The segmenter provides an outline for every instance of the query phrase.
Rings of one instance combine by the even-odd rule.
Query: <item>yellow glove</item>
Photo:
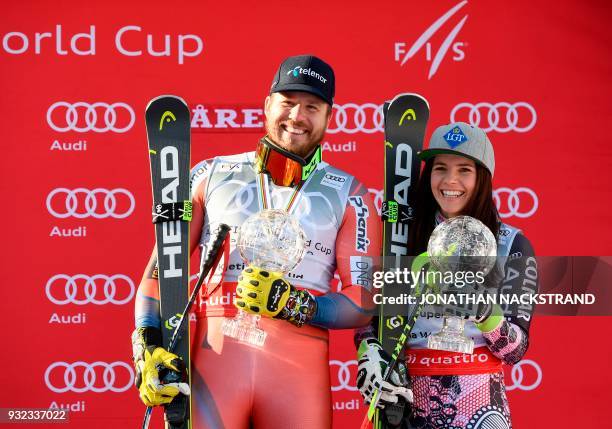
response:
[[[262,270],[256,267],[248,266],[241,274],[237,287],[237,294],[239,298],[236,302],[236,305],[249,313],[258,314],[269,317],[274,317],[278,315],[287,303],[292,287],[288,282],[284,280],[282,273]]]
[[[237,287],[238,298],[235,303],[236,307],[250,313],[287,320],[297,326],[301,326],[311,320],[316,312],[316,300],[310,292],[297,289],[284,279],[281,273],[263,270],[253,266],[249,266],[241,273]]]
[[[155,406],[170,403],[177,394],[182,393],[185,395],[190,395],[190,388],[187,382],[173,382],[162,384],[160,380],[159,370],[169,369],[174,372],[175,379],[179,380],[184,370],[182,362],[178,356],[160,347],[155,348],[151,347],[147,347],[144,351],[144,359],[136,361],[137,377],[136,384],[139,390],[140,397],[144,404],[148,406]]]

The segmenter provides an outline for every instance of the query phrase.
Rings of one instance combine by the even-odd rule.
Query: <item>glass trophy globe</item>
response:
[[[298,220],[286,211],[277,209],[267,209],[252,215],[241,225],[238,232],[237,247],[245,264],[252,265],[265,270],[287,274],[299,264],[305,255],[306,243],[306,236]],[[225,319],[222,330],[225,335],[259,347],[263,346],[267,333],[257,326],[261,316],[248,313],[240,309],[235,319]]]
[[[487,275],[496,263],[497,245],[494,235],[481,221],[469,216],[459,216],[447,220],[437,226],[429,239],[427,252],[432,265],[437,270],[443,273],[463,271],[464,272],[482,272],[483,276]],[[433,349],[472,354],[474,346],[473,340],[464,335],[465,318],[445,315],[443,319],[443,327],[441,331],[428,337],[428,348]],[[451,289],[456,286],[450,284]]]

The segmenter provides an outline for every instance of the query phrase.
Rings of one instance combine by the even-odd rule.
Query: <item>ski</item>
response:
[[[411,260],[407,245],[409,224],[414,215],[416,186],[419,176],[421,162],[417,155],[422,149],[426,127],[429,117],[429,105],[426,99],[417,94],[408,93],[398,95],[384,106],[385,152],[385,172],[384,199],[382,211],[383,225],[383,271],[411,269]],[[396,362],[417,316],[417,310],[406,305],[387,305],[381,304],[379,308],[379,339],[385,351],[392,356],[392,362]],[[401,423],[403,410],[390,405],[388,410],[375,413],[374,429],[398,428]],[[385,284],[381,293],[385,296],[399,296],[406,292],[405,285]],[[390,375],[391,364],[386,373]],[[371,408],[369,418],[375,409]]]
[[[153,203],[153,220],[155,224],[158,261],[158,279],[159,283],[161,326],[163,347],[169,349],[174,330],[178,325],[189,299],[189,222],[191,218],[190,175],[190,113],[187,105],[180,97],[165,95],[151,100],[147,106],[145,114],[150,161]],[[171,403],[165,406],[165,417],[171,429],[190,429],[190,400],[180,393]],[[174,353],[184,360],[187,370],[187,381],[190,385],[189,324],[185,323],[178,337]]]

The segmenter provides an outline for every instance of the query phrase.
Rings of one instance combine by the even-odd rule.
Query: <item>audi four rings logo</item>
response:
[[[329,363],[330,367],[338,367],[337,378],[337,382],[336,384],[332,378],[332,383],[331,390],[334,391],[346,390],[353,391],[357,391],[357,386],[350,383],[356,381],[356,373],[358,364],[357,360],[352,360],[345,362],[337,360],[330,360]],[[354,373],[355,374],[351,375],[351,367],[354,367]]]
[[[81,393],[89,391],[99,393],[110,391],[119,393],[127,390],[131,388],[133,384],[134,374],[130,365],[125,362],[120,361],[109,363],[98,361],[91,363],[80,361],[72,363],[62,362],[56,362],[50,365],[46,370],[44,375],[46,386],[52,391],[58,393],[64,393],[69,391],[77,393]]]
[[[111,276],[100,274],[90,276],[83,274],[78,274],[71,276],[64,274],[56,274],[48,280],[45,289],[47,298],[53,303],[57,305],[75,304],[80,305],[92,304],[99,305],[109,304],[122,305],[131,301],[135,294],[136,289],[132,280],[124,274],[116,274]]]
[[[383,106],[372,103],[367,103],[360,105],[353,103],[342,104],[344,105],[333,104],[333,118],[327,130],[328,133],[333,134],[341,132],[352,134],[359,132],[370,134],[384,131],[384,127]]]
[[[73,217],[81,219],[89,217],[93,217],[99,219],[111,217],[119,219],[126,218],[134,211],[135,205],[135,200],[133,195],[126,189],[120,188],[110,190],[103,188],[88,189],[84,188],[69,189],[65,188],[55,188],[48,196],[46,200],[46,205],[50,214],[57,218],[64,218]],[[98,197],[102,202],[100,205],[98,199]]]
[[[525,391],[530,391],[535,389],[541,384],[542,378],[542,370],[538,364],[534,361],[529,359],[524,359],[513,365],[510,371],[510,376],[512,381],[512,385],[506,385],[507,390],[512,390],[517,389]],[[527,372],[526,368],[530,368]]]
[[[537,119],[537,113],[533,106],[526,102],[517,102],[512,104],[507,102],[499,102],[494,104],[486,102],[481,102],[474,104],[463,102],[454,107],[450,115],[450,122],[464,121],[468,122],[473,126],[477,126],[481,128],[486,132],[493,131],[504,133],[512,131],[524,133],[531,130],[536,125]]]
[[[325,179],[326,179],[337,182],[342,183],[346,182],[346,177],[338,176],[328,173],[326,174],[325,175]]]
[[[493,194],[493,198],[499,212],[501,218],[508,218],[514,216],[520,218],[527,218],[533,215],[537,210],[539,205],[539,201],[535,192],[529,188],[525,187],[521,187],[514,189],[506,187],[502,187],[494,190]]]
[[[69,103],[64,101],[60,101],[51,105],[47,111],[46,119],[50,127],[57,132],[66,132],[70,131],[79,132],[93,131],[99,133],[111,131],[117,133],[124,133],[131,129],[135,121],[135,113],[131,106],[122,102],[118,102],[110,104],[103,102],[96,102],[92,103],[82,102]]]

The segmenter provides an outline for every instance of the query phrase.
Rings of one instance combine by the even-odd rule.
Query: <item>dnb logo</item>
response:
[[[56,393],[72,392],[77,393],[92,392],[96,393],[113,392],[117,393],[124,392],[133,387],[134,373],[131,366],[125,362],[118,361],[110,363],[99,361],[88,363],[83,361],[79,361],[71,363],[61,361],[52,363],[46,370],[44,374],[45,383],[48,389]]]
[[[336,360],[330,360],[329,363],[330,367],[331,385],[331,391],[335,392],[343,390],[352,391],[356,391],[358,390],[355,383],[358,365],[357,360],[344,361]]]
[[[82,133],[91,131],[99,133],[109,132],[124,133],[130,130],[133,126],[135,122],[135,113],[131,106],[122,102],[113,103],[97,102],[92,103],[82,102],[69,103],[64,101],[60,101],[53,104],[48,108],[46,117],[48,125],[55,131],[60,132],[78,132]]]
[[[410,59],[413,58],[424,46],[425,59],[432,64],[429,70],[428,79],[431,79],[436,73],[442,62],[452,50],[450,56],[452,60],[456,62],[464,60],[465,56],[464,48],[467,44],[459,41],[455,41],[459,32],[466,22],[468,15],[464,15],[454,27],[447,32],[445,36],[436,37],[437,33],[444,25],[448,21],[462,8],[467,4],[467,0],[464,0],[459,3],[450,9],[427,28],[423,34],[406,50],[407,44],[404,42],[395,42],[394,51],[394,60],[402,66]],[[433,39],[440,40],[437,51],[433,53],[434,48],[432,42]]]

